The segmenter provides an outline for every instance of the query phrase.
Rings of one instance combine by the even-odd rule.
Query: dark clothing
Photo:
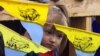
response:
[[[18,33],[22,35],[24,35],[24,34],[26,31],[23,27],[20,21],[21,20],[8,20],[6,21],[0,21],[0,24],[2,24],[13,30]]]
[[[0,24],[2,24],[7,27],[18,33],[22,35],[24,35],[25,31],[26,33],[26,28],[25,30],[20,21],[21,20],[7,20],[5,21],[0,21]],[[5,51],[4,50],[5,48],[3,38],[0,34],[0,56],[5,56]],[[2,32],[1,31],[1,33],[2,33]],[[9,55],[9,54],[8,53],[8,55]]]
[[[95,56],[100,56],[100,46],[96,52]]]
[[[93,21],[92,26],[92,28],[93,32],[100,33],[100,24],[99,24],[95,21]],[[100,46],[96,52],[95,56],[100,56]]]
[[[100,24],[99,24],[95,21],[93,21],[92,26],[92,30],[93,32],[100,33]]]
[[[3,36],[2,38],[2,33],[0,33],[0,56],[5,56],[4,45]]]

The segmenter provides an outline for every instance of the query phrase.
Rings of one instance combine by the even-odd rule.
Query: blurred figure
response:
[[[92,23],[92,31],[98,33],[100,33],[100,17],[98,16],[96,17],[95,18],[95,19]],[[100,46],[96,52],[95,56],[100,56]]]

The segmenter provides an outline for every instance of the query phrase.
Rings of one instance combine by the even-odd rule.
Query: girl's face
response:
[[[50,25],[48,24],[44,26],[44,33],[43,37],[42,42],[41,44],[46,47],[52,50],[56,48],[59,49],[59,47],[61,43],[64,36],[64,34],[59,31],[57,31],[53,25]]]

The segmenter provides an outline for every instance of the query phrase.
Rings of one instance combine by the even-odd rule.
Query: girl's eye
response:
[[[57,36],[59,39],[64,37],[62,36],[64,35],[59,34]]]
[[[59,39],[64,37],[64,34],[60,32],[57,32],[56,34]]]
[[[48,30],[50,31],[47,31],[48,34],[52,34],[52,31]]]
[[[53,34],[53,31],[51,30],[46,30],[44,31],[48,34]]]

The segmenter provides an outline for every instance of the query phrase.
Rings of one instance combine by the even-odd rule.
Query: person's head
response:
[[[59,50],[59,48],[61,47],[61,44],[64,44],[65,45],[65,43],[64,43],[67,40],[65,39],[66,35],[63,33],[57,30],[56,30],[55,26],[52,23],[60,24],[60,25],[67,26],[67,19],[64,16],[60,9],[58,8],[53,6],[53,7],[50,7],[50,9],[49,8],[48,19],[45,25],[44,25],[43,30],[44,30],[44,35],[43,35],[43,39],[41,44],[44,46],[52,50],[56,48]],[[62,40],[64,40],[62,41]],[[64,42],[63,41],[64,41]],[[63,48],[62,49],[63,49]]]

